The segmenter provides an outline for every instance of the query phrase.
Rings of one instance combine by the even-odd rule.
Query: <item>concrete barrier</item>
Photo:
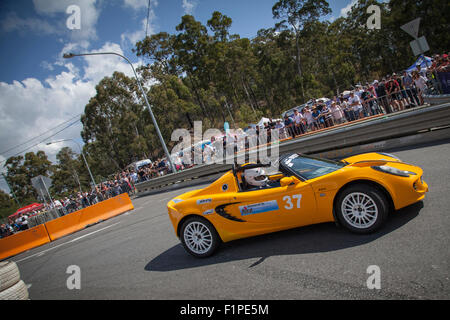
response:
[[[133,209],[135,209],[127,193],[125,193],[109,199],[95,204],[83,209],[52,220],[34,227],[28,230],[17,233],[0,240],[0,260],[17,254],[57,239],[80,230],[88,226],[110,218]]]
[[[108,219],[117,215],[133,209],[134,208],[130,198],[129,198],[128,194],[125,193],[98,203],[56,219],[46,222],[45,226],[51,241],[53,241],[64,236],[83,229],[92,224]]]
[[[40,225],[24,231],[22,231],[12,235],[5,238],[0,239],[0,260],[17,254],[50,242],[50,238],[44,225]]]

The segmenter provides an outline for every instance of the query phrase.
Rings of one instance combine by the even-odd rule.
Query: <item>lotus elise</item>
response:
[[[254,163],[236,165],[213,183],[203,189],[187,192],[169,201],[167,205],[168,213],[176,234],[187,252],[196,257],[201,258],[211,256],[223,242],[319,223],[334,222],[354,233],[365,234],[378,230],[384,223],[389,213],[422,200],[428,190],[428,185],[422,180],[423,170],[416,166],[403,162],[395,156],[384,153],[365,153],[336,161],[294,153],[282,155],[267,171],[266,175],[270,182],[263,188],[250,188],[243,174],[247,169],[265,167],[270,165]]]

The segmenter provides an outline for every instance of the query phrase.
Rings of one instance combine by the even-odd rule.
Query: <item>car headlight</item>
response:
[[[384,165],[380,166],[372,166],[373,169],[386,173],[390,174],[404,177],[408,177],[411,175],[416,175],[416,173],[408,171],[402,170],[392,167]]]

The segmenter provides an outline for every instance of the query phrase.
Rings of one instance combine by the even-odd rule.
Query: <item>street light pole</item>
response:
[[[169,162],[172,172],[176,174],[176,168],[169,153],[161,133],[155,117],[153,113],[152,108],[148,101],[147,96],[144,90],[138,77],[134,67],[130,60],[126,57],[120,54],[113,52],[101,52],[97,53],[83,53],[79,54],[69,53],[65,53],[62,58],[72,58],[76,56],[102,55],[115,55],[120,57],[127,61],[130,65],[132,69],[137,82],[139,88],[143,96],[154,125],[166,156]]]
[[[89,173],[93,184],[94,189],[96,185],[96,184],[87,161],[85,157],[80,144],[74,140],[72,139],[63,139],[65,140],[61,140],[50,142],[48,142],[47,145],[48,145],[61,142],[67,141],[71,141],[78,145],[79,149]]]

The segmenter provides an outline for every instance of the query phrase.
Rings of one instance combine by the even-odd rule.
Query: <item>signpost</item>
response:
[[[41,197],[45,200],[45,193],[47,194],[50,200],[50,203],[53,203],[53,201],[48,190],[48,189],[52,184],[52,179],[49,178],[41,175],[38,176],[31,179],[31,182],[33,186]]]
[[[430,49],[426,40],[425,36],[418,38],[418,32],[421,18],[417,18],[405,24],[400,27],[402,30],[406,32],[414,38],[415,40],[411,41],[410,44],[411,47],[414,55],[417,56],[422,54],[426,52]]]

